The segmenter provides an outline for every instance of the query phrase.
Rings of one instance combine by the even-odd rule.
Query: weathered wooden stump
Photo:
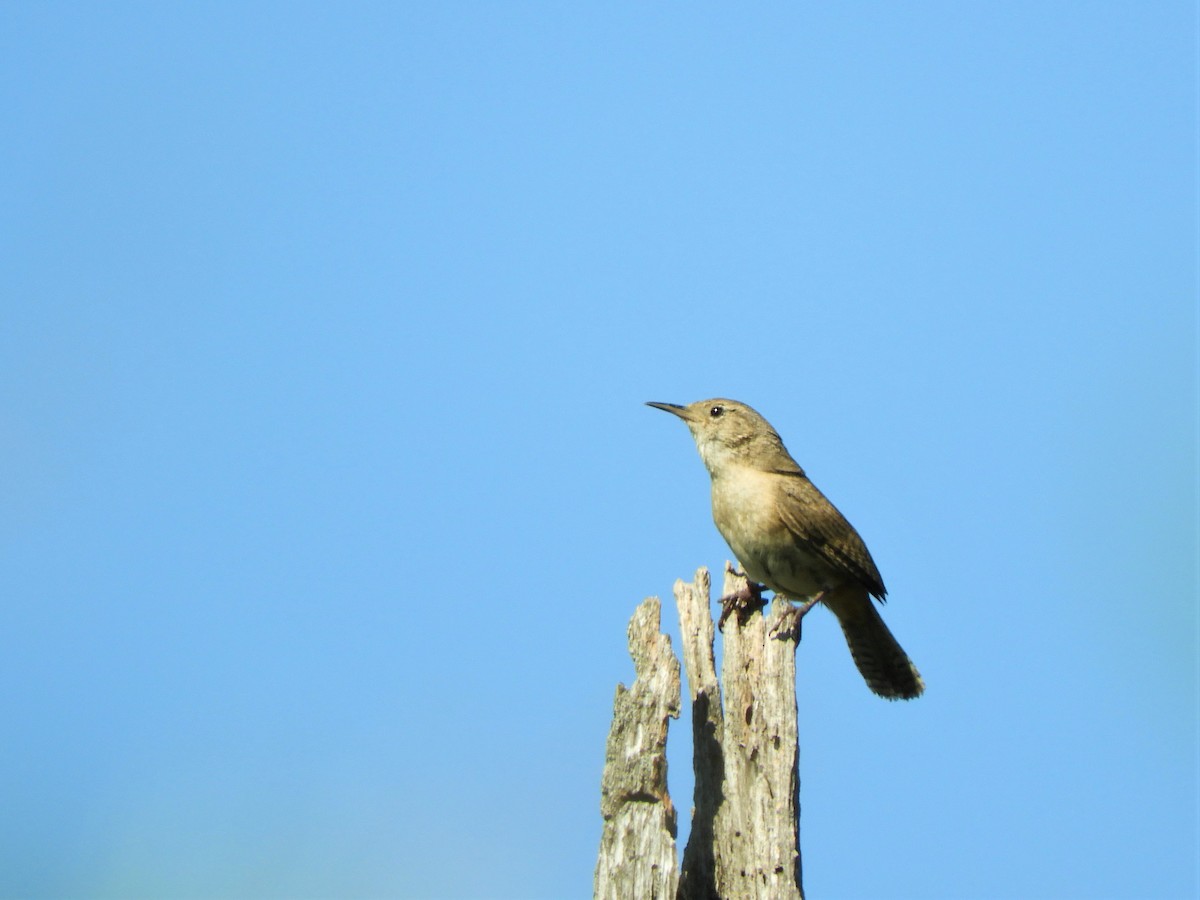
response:
[[[659,632],[659,600],[645,600],[630,622],[630,649],[638,673],[632,689],[618,688],[602,786],[602,812],[605,822],[594,888],[596,898],[677,897],[681,900],[802,898],[798,824],[799,798],[795,653],[799,637],[785,602],[777,601],[767,618],[760,609],[726,621],[721,676],[718,681],[713,648],[715,628],[710,611],[710,578],[702,567],[691,584],[676,582],[674,593],[680,617],[684,661],[692,706],[695,785],[691,832],[680,869],[675,866],[675,814],[666,785],[665,745],[669,719],[679,716],[679,665],[667,637]],[[745,578],[726,564],[723,595],[745,586]]]

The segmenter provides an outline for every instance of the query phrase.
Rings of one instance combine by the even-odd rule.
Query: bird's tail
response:
[[[862,588],[849,586],[829,591],[823,598],[824,604],[832,610],[839,621],[855,663],[870,689],[878,695],[891,700],[916,698],[924,691],[924,684],[919,672],[886,626],[868,593]]]

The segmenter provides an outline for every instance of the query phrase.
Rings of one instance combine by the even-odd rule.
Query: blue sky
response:
[[[710,522],[706,475],[682,424],[640,404],[729,396],[756,406],[869,544],[891,592],[885,615],[929,684],[919,702],[888,705],[862,686],[831,617],[814,612],[798,655],[804,869],[810,896],[847,898],[1190,897],[1197,886],[1196,8],[1186,3],[653,4],[6,4],[0,11],[0,240],[1,672],[0,897],[587,897],[599,838],[599,781],[614,686],[632,677],[624,631],[637,602],[730,555]],[[672,729],[670,787],[682,811],[691,805],[689,727]]]

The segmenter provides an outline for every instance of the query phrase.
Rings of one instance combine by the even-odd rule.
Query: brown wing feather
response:
[[[781,480],[784,486],[777,496],[778,511],[782,520],[797,542],[836,570],[849,576],[882,601],[886,592],[881,576],[863,541],[856,531],[837,509],[811,482],[804,474],[779,472],[791,476]]]

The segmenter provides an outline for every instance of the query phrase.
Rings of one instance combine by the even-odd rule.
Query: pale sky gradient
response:
[[[589,896],[600,828],[599,782],[614,685],[631,677],[624,628],[638,601],[730,555],[710,522],[706,475],[683,425],[641,403],[729,396],[756,406],[868,543],[891,592],[886,616],[929,684],[919,702],[888,705],[863,687],[830,615],[812,614],[799,653],[804,873],[812,898],[1182,898],[1197,895],[1197,378],[1196,5],[1182,2],[916,2],[908,3],[620,4],[484,3],[7,3],[0,7],[0,299],[0,592],[0,799],[0,898],[564,898]],[[691,788],[688,722],[671,730],[670,789],[686,814]]]

